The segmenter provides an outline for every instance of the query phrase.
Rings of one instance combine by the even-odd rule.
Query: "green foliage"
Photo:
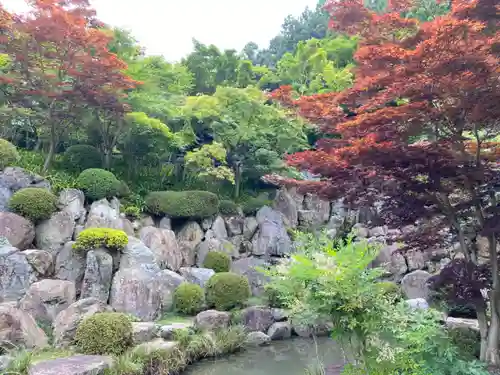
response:
[[[128,205],[130,206],[125,206],[122,211],[126,216],[133,219],[137,219],[140,217],[141,213],[141,209],[139,207],[132,205]]]
[[[83,191],[87,199],[94,200],[99,200],[105,198],[110,198],[117,195],[120,183],[112,172],[101,169],[87,169],[80,173],[76,182],[77,187]]]
[[[198,313],[202,310],[204,302],[204,291],[199,285],[190,283],[183,283],[178,286],[174,292],[173,299],[173,303],[175,311],[183,314],[190,315],[194,315]]]
[[[121,313],[97,313],[83,320],[77,328],[75,338],[75,343],[78,349],[82,353],[92,355],[102,355],[106,354],[119,355],[123,353],[133,345],[133,335],[132,324],[127,316]]]
[[[84,170],[94,168],[100,168],[102,165],[102,160],[101,155],[99,150],[93,146],[89,145],[85,145],[78,145],[70,146],[65,152],[63,158],[63,165],[67,170],[78,173],[82,172]]]
[[[20,215],[36,223],[37,222],[50,218],[51,214],[55,212],[57,208],[57,197],[45,188],[24,188],[13,194],[9,202],[9,207],[11,211]]]
[[[231,216],[232,215],[238,215],[240,212],[239,206],[233,201],[231,200],[221,200],[219,204],[219,212],[223,215]]]
[[[379,282],[378,286],[382,289],[384,295],[392,301],[398,301],[403,299],[404,295],[400,285],[394,282],[386,281],[382,282]]]
[[[231,169],[227,166],[226,157],[226,151],[221,143],[214,142],[213,143],[204,145],[200,148],[195,149],[186,153],[184,160],[185,160],[186,169],[200,178],[208,181],[215,180],[225,180],[234,183],[234,174]]]
[[[117,186],[117,197],[122,198],[126,198],[130,197],[131,193],[132,193],[128,185],[125,181],[119,180]]]
[[[214,307],[217,309],[226,311],[236,307],[242,306],[244,303],[251,295],[249,283],[247,278],[230,272],[224,272],[216,274],[210,278],[205,287],[205,291],[206,301],[209,307]]]
[[[0,172],[7,167],[16,164],[20,158],[19,154],[16,148],[13,144],[6,140],[0,138]]]
[[[209,217],[217,213],[219,208],[219,201],[217,195],[206,191],[163,191],[159,192],[152,192],[147,195],[146,200],[146,206],[148,211],[156,215],[173,217],[174,218],[202,218]]]
[[[460,355],[464,358],[470,360],[475,360],[479,358],[480,352],[480,336],[479,332],[474,331],[470,329],[464,328],[456,328],[448,330],[448,334],[449,338],[454,345],[459,351]]]
[[[217,273],[225,272],[229,272],[231,265],[231,257],[225,253],[221,252],[212,251],[207,254],[204,260],[203,267],[214,270]]]
[[[73,246],[75,250],[87,251],[104,247],[108,249],[118,251],[123,249],[128,243],[128,237],[126,233],[120,230],[108,228],[89,228],[84,230],[79,234],[77,239]]]
[[[271,200],[266,196],[260,196],[258,197],[250,197],[246,199],[246,200],[242,202],[242,209],[245,215],[255,215],[258,210],[264,206],[269,206],[272,204],[272,200]]]

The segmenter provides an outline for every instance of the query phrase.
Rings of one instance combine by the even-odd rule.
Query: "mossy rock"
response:
[[[77,328],[75,338],[75,343],[80,353],[91,355],[121,355],[133,345],[133,330],[131,321],[127,315],[122,313],[117,313],[106,312],[95,314],[83,320]]]
[[[219,204],[219,213],[225,216],[237,215],[240,213],[240,209],[238,205],[233,201],[229,200],[221,200]]]
[[[93,201],[105,198],[111,198],[117,196],[120,186],[120,182],[113,173],[102,169],[87,169],[79,174],[76,182],[77,188],[81,189],[84,193],[86,198]]]
[[[203,267],[214,270],[217,273],[225,272],[229,272],[231,265],[231,257],[227,254],[222,252],[212,251],[207,254],[204,260]]]
[[[45,188],[24,188],[13,194],[9,202],[9,207],[11,211],[30,220],[35,223],[49,218],[57,209],[57,197]]]
[[[20,160],[20,156],[18,152],[16,147],[10,142],[4,139],[0,139],[0,171],[4,170],[6,167],[14,165]]]
[[[174,218],[205,218],[215,215],[219,209],[219,200],[216,194],[205,191],[159,191],[149,193],[146,198],[146,207],[150,213],[160,216],[168,216]]]
[[[182,314],[189,315],[194,315],[202,311],[204,303],[204,291],[199,285],[185,282],[181,284],[175,289],[173,297],[173,302],[174,310]]]
[[[102,167],[102,158],[100,153],[98,149],[93,146],[81,144],[82,145],[74,145],[69,147],[64,153],[62,162],[65,169],[75,172],[81,172],[87,169],[98,168]]]
[[[388,281],[383,281],[378,283],[378,285],[381,289],[383,294],[389,298],[395,301],[398,301],[403,299],[404,298],[404,294],[402,290],[400,285],[394,282]]]
[[[78,236],[76,241],[73,246],[74,250],[87,251],[103,247],[112,250],[118,251],[123,249],[128,243],[128,237],[126,233],[121,230],[106,228],[89,228],[82,231]]]
[[[243,306],[250,296],[251,294],[249,283],[246,277],[230,272],[224,272],[222,273],[217,273],[209,279],[205,287],[205,296],[207,305],[211,308],[215,308],[218,310],[228,311],[234,308]]]

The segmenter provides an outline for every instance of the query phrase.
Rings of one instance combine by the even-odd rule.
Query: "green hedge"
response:
[[[102,158],[99,150],[91,145],[85,145],[74,145],[69,147],[64,153],[62,162],[65,169],[75,172],[81,172],[87,169],[96,168],[100,168],[102,165]]]
[[[126,233],[121,230],[106,228],[89,228],[84,230],[79,234],[77,239],[73,246],[75,250],[87,251],[104,247],[111,250],[122,250],[128,243],[128,237]]]
[[[188,315],[193,315],[198,313],[203,310],[204,300],[204,291],[199,285],[185,282],[178,286],[174,292],[173,299],[174,310],[180,313]]]
[[[110,198],[118,195],[118,191],[120,188],[120,182],[113,173],[102,169],[85,169],[78,177],[76,183],[77,187],[83,191],[86,197],[91,200],[99,200],[105,198]]]
[[[249,283],[247,278],[230,272],[225,272],[221,273],[217,273],[209,279],[205,287],[206,302],[210,308],[227,311],[233,308],[242,306],[248,300],[251,295]]]
[[[149,193],[146,198],[146,206],[148,211],[153,214],[161,216],[168,216],[174,218],[204,218],[209,217],[217,213],[219,209],[219,200],[216,194],[205,191],[160,191]]]
[[[225,272],[229,272],[231,264],[231,257],[227,254],[222,252],[212,251],[214,252],[209,252],[206,256],[204,260],[203,267],[214,270],[217,273]]]
[[[226,216],[233,215],[238,215],[240,212],[239,206],[233,201],[229,200],[221,200],[219,206],[219,212],[223,215],[228,215]]]
[[[133,331],[132,324],[129,318],[126,314],[118,313],[97,313],[83,320],[77,328],[75,338],[75,343],[80,352],[84,354],[95,355],[119,355],[123,353],[133,345]]]
[[[15,164],[20,158],[19,154],[16,147],[8,141],[4,139],[0,139],[0,172],[7,167]]]
[[[255,215],[258,210],[264,206],[269,206],[273,203],[272,202],[271,200],[265,197],[251,197],[242,203],[242,209],[244,214],[247,215]]]
[[[9,207],[11,211],[24,217],[34,222],[36,222],[47,219],[57,210],[57,197],[45,188],[25,188],[14,193],[9,202]]]

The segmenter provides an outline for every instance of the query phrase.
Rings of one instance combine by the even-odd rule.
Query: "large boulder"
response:
[[[84,220],[86,215],[86,211],[84,206],[85,200],[84,194],[82,191],[75,189],[65,189],[60,192],[58,200],[58,205],[61,211],[67,212],[72,216],[74,221]]]
[[[81,298],[85,298],[94,297],[101,301],[106,302],[108,301],[112,278],[113,270],[113,257],[104,249],[99,249],[95,250],[87,251],[86,262],[86,267],[82,283],[81,294]]]
[[[267,333],[269,329],[274,322],[272,311],[270,308],[265,307],[253,306],[254,307],[249,307],[243,310],[241,314],[242,324],[250,331],[258,331],[262,332]]]
[[[232,262],[231,271],[235,273],[246,277],[249,281],[253,295],[258,296],[262,295],[264,291],[264,286],[268,281],[268,277],[258,270],[257,268],[265,268],[269,266],[269,263],[262,259],[251,257],[243,258]]]
[[[226,227],[224,220],[221,216],[217,216],[212,225],[212,230],[216,238],[220,240],[224,240],[228,239],[228,235]]]
[[[36,243],[38,248],[48,251],[55,256],[64,245],[72,239],[76,224],[72,213],[64,211],[60,211],[53,214],[50,219],[43,221],[36,226]]]
[[[246,346],[253,347],[263,346],[268,345],[270,344],[271,338],[266,334],[262,332],[258,331],[254,332],[252,332],[248,333],[248,334],[245,341]]]
[[[271,325],[267,333],[271,340],[279,340],[291,338],[292,332],[292,327],[290,323],[286,321],[282,322],[276,322]]]
[[[394,279],[400,280],[404,274],[408,271],[408,268],[405,257],[399,252],[399,248],[398,244],[393,244],[391,245],[382,245],[379,253],[377,257],[374,262],[374,265],[382,267],[388,273],[396,278]]]
[[[51,275],[54,271],[54,264],[52,255],[48,252],[43,250],[29,249],[31,250],[26,250],[22,252],[25,255],[28,262],[33,268],[36,272],[38,277],[46,277]]]
[[[155,255],[152,250],[147,247],[142,241],[134,237],[128,236],[128,243],[121,253],[122,253],[120,260],[120,268],[124,269],[136,267],[144,265],[151,265],[152,267],[156,266],[160,270],[156,262]]]
[[[35,227],[31,222],[16,214],[9,212],[0,212],[0,236],[6,237],[12,246],[21,250],[30,249],[35,237]]]
[[[30,286],[33,283],[37,280],[36,274],[32,267],[29,263],[26,255],[19,251],[17,248],[9,246],[0,246],[0,302],[11,301],[16,301],[23,297]]]
[[[179,271],[182,276],[184,277],[187,282],[191,283],[196,284],[204,288],[209,279],[215,274],[214,270],[205,268],[182,267]]]
[[[191,266],[195,265],[196,261],[196,248],[202,241],[204,237],[204,233],[202,229],[198,223],[193,221],[185,223],[184,225],[177,234],[177,239],[182,252],[183,253],[184,263],[185,266]]]
[[[233,245],[228,241],[215,238],[207,238],[197,246],[196,251],[196,265],[199,267],[203,267],[204,261],[207,254],[214,251],[219,252],[223,252],[231,256],[233,251]]]
[[[85,273],[86,263],[86,258],[85,253],[73,249],[74,242],[67,242],[59,252],[56,257],[55,266],[55,278],[74,282],[78,292],[81,288],[81,284]]]
[[[268,256],[283,256],[289,254],[291,251],[292,246],[290,238],[283,222],[282,215],[278,212],[264,205],[257,213],[257,220],[259,227],[259,229],[253,240],[253,251],[254,255],[270,257]]]
[[[429,289],[427,283],[431,276],[428,272],[421,270],[416,270],[404,276],[401,281],[401,287],[405,296],[409,299],[413,299],[420,298],[427,299],[429,295]]]
[[[161,305],[162,311],[171,311],[173,307],[173,295],[176,288],[181,284],[186,281],[182,276],[170,270],[166,269],[159,272],[155,276],[160,285],[161,297]]]
[[[75,336],[78,325],[85,319],[97,313],[113,311],[112,309],[104,303],[94,298],[85,298],[87,299],[82,299],[72,304],[66,309],[60,312],[57,316],[53,324],[54,330],[54,344],[58,347],[66,347],[72,344]]]
[[[31,314],[36,321],[52,324],[59,313],[69,307],[76,299],[76,292],[74,283],[70,281],[46,279],[32,284],[25,296],[20,302],[19,307],[23,310]]]
[[[296,200],[293,197],[284,187],[278,191],[273,204],[274,209],[279,212],[283,215],[284,222],[288,227],[292,228],[296,228],[298,224],[298,211],[299,207]]]
[[[429,259],[426,254],[422,251],[415,249],[414,249],[407,251],[405,254],[409,271],[412,271],[422,269],[426,266],[426,263]]]
[[[133,267],[135,268],[121,269],[114,275],[111,288],[110,299],[110,305],[117,311],[131,314],[139,318],[144,321],[153,321],[160,315],[162,303],[162,297],[161,284],[157,278],[157,274],[147,267]]]
[[[204,330],[213,330],[223,328],[228,328],[231,318],[229,313],[215,310],[207,310],[198,314],[195,318],[194,323],[196,328]]]
[[[307,193],[304,198],[303,206],[305,210],[311,211],[315,213],[313,224],[318,225],[323,224],[329,221],[331,210],[331,205],[329,201],[321,199],[320,197],[314,194]]]
[[[152,250],[155,256],[156,262],[161,268],[167,268],[176,271],[183,265],[183,255],[175,237],[175,233],[171,230],[158,228],[149,226],[151,227],[145,227],[140,230],[140,238],[146,246]]]
[[[153,322],[132,322],[133,332],[133,341],[135,345],[136,345],[151,341],[155,338],[158,331],[158,326]]]
[[[0,212],[8,211],[8,203],[13,193],[21,189],[29,187],[36,187],[50,189],[50,183],[42,177],[18,167],[6,167],[3,172],[0,172]]]
[[[29,371],[29,375],[103,375],[107,369],[111,368],[113,364],[113,358],[105,356],[74,355],[74,356],[43,361],[37,363],[32,366]]]
[[[244,219],[243,230],[243,235],[246,241],[247,240],[251,240],[256,232],[258,228],[258,223],[256,218],[254,217],[247,217]]]
[[[103,199],[92,203],[90,208],[85,226],[85,228],[103,228],[122,229],[122,222],[120,217],[119,204],[117,208],[117,206],[111,202],[110,203],[107,199]]]
[[[230,237],[238,236],[243,234],[244,217],[240,216],[229,216],[224,218],[228,235]]]
[[[17,348],[26,348],[30,349],[37,348],[43,348],[48,346],[48,339],[43,330],[39,328],[34,319],[29,313],[17,308],[11,304],[7,303],[5,304],[0,304],[0,343],[7,343]]]

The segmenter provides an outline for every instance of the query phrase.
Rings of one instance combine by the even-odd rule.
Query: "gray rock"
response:
[[[166,341],[160,338],[158,338],[148,342],[144,343],[137,346],[135,349],[136,350],[142,353],[144,352],[146,353],[150,353],[159,351],[163,352],[167,352],[177,348],[178,344],[177,342],[170,341]]]
[[[13,360],[12,356],[4,355],[2,356],[0,356],[0,372],[7,370]]]
[[[378,227],[370,228],[369,231],[369,237],[383,237],[387,235],[388,233],[388,227],[386,226],[380,226]]]
[[[353,233],[355,233],[356,237],[361,239],[364,238],[368,238],[369,236],[369,230],[367,226],[363,224],[359,223],[358,223],[354,225],[352,229]]]
[[[140,230],[140,238],[147,247],[149,247],[154,254],[156,262],[162,269],[167,268],[176,271],[183,265],[183,254],[178,244],[173,231],[167,229],[163,229],[152,227],[145,227]]]
[[[189,330],[193,328],[193,324],[183,323],[171,323],[173,324],[164,325],[160,327],[159,332],[159,336],[165,340],[174,340],[174,336],[176,331],[183,330]]]
[[[138,229],[149,226],[155,226],[155,224],[153,218],[149,215],[143,215],[140,220],[140,224]]]
[[[4,304],[0,304],[0,343],[8,343],[14,347],[19,348],[26,348],[30,349],[37,348],[43,348],[48,346],[48,339],[44,331],[39,328],[34,319],[29,313],[17,308],[9,303]]]
[[[241,314],[242,324],[250,331],[258,331],[266,333],[271,326],[274,322],[273,316],[272,312],[270,308],[264,307],[252,306],[254,307],[249,307],[243,310]]]
[[[296,228],[299,222],[298,215],[298,209],[302,206],[298,206],[297,202],[292,196],[289,191],[282,187],[277,193],[273,206],[274,209],[282,214],[284,221],[285,225],[291,228]]]
[[[133,332],[133,340],[135,345],[140,344],[151,341],[155,338],[158,331],[158,326],[153,322],[132,322]]]
[[[54,330],[54,343],[56,347],[67,347],[72,345],[78,325],[85,319],[97,313],[114,311],[109,306],[95,298],[85,298],[87,299],[82,299],[72,304],[66,309],[60,312],[57,316],[53,324]]]
[[[186,223],[177,234],[177,238],[183,257],[185,266],[191,266],[195,265],[196,261],[196,250],[197,246],[201,243],[204,237],[203,231],[198,223],[192,221]]]
[[[245,253],[247,250],[251,250],[251,247],[248,249],[248,245],[249,241],[245,241],[245,240],[243,235],[237,235],[233,237],[228,238],[230,243],[231,243],[233,247],[233,251],[231,255],[233,259],[239,259],[241,256],[241,254]]]
[[[212,330],[222,328],[228,328],[230,321],[230,313],[214,310],[207,310],[200,313],[195,317],[194,324],[196,328],[204,330]]]
[[[113,277],[110,296],[110,305],[117,311],[131,314],[139,318],[144,321],[153,321],[160,315],[162,302],[162,297],[161,285],[156,277],[157,273],[152,272],[146,267],[135,267],[137,268],[120,269]]]
[[[57,255],[55,265],[55,278],[74,282],[76,287],[77,292],[80,291],[85,272],[86,262],[85,253],[83,252],[74,250],[73,247],[74,242],[68,242],[59,252]]]
[[[106,369],[112,368],[113,360],[111,357],[99,356],[76,355],[74,356],[38,362],[29,369],[29,375],[103,375]]]
[[[224,247],[223,243],[221,240],[214,238],[209,238],[211,239],[206,239],[197,246],[196,251],[196,264],[198,267],[202,267],[204,263],[205,258],[208,253],[213,251],[222,252],[228,253]]]
[[[408,306],[413,309],[418,309],[427,310],[429,307],[428,303],[425,299],[421,298],[417,298],[415,299],[410,299],[405,301]]]
[[[120,218],[121,226],[121,230],[122,230],[129,236],[133,236],[135,235],[135,231],[134,227],[132,223],[129,219],[125,218]]]
[[[221,216],[217,216],[212,225],[212,229],[216,238],[220,240],[223,240],[228,239],[228,234],[224,220]]]
[[[86,211],[84,205],[85,199],[84,194],[82,191],[75,189],[65,189],[60,192],[58,200],[58,205],[61,211],[67,212],[72,216],[74,221],[84,220],[86,215]]]
[[[122,224],[120,216],[119,207],[120,206],[116,207],[106,199],[103,199],[92,203],[88,215],[87,220],[85,224],[85,228],[107,228],[118,229],[122,230]]]
[[[173,307],[173,295],[175,290],[181,283],[186,282],[184,278],[178,274],[170,270],[162,270],[155,276],[160,285],[162,311],[171,311]]]
[[[35,229],[32,223],[24,218],[16,214],[8,212],[0,212],[0,236],[6,237],[11,245],[21,250],[25,250],[32,247],[32,244],[35,237]]]
[[[405,254],[409,271],[419,270],[424,268],[427,260],[428,260],[427,256],[421,251],[413,249],[406,252]]]
[[[246,345],[250,347],[256,347],[269,345],[271,341],[271,338],[266,334],[262,332],[258,331],[254,332],[252,332],[248,333],[246,340]]]
[[[8,211],[8,202],[13,193],[21,189],[28,187],[32,187],[45,188],[50,190],[50,186],[49,182],[40,176],[27,171],[18,167],[8,167],[2,172],[0,172],[0,212]]]
[[[291,241],[286,230],[281,214],[278,212],[273,210],[269,207],[265,206],[260,209],[257,214],[257,221],[259,225],[259,231],[255,236],[253,242],[253,251],[254,255],[277,256],[283,256],[289,254],[291,251]]]
[[[59,313],[69,307],[76,299],[76,292],[74,283],[70,281],[45,279],[31,285],[26,294],[20,302],[19,308],[29,313],[36,321],[48,323],[52,324]]]
[[[202,268],[183,267],[179,269],[180,274],[184,277],[187,282],[197,284],[203,288],[208,281],[215,273],[212,269]]]
[[[87,251],[86,262],[86,266],[81,291],[81,298],[86,298],[93,297],[106,303],[108,301],[112,278],[113,270],[113,258],[105,249],[99,249],[95,250]]]
[[[37,247],[50,252],[54,257],[64,245],[66,243],[72,240],[76,224],[72,213],[63,211],[61,211],[53,214],[50,219],[43,221],[36,226],[36,241]]]
[[[234,261],[231,266],[231,271],[240,275],[242,275],[248,278],[252,291],[252,295],[258,296],[262,295],[264,291],[264,285],[268,282],[269,278],[255,268],[265,268],[270,265],[265,260],[251,257],[248,258],[245,258]]]
[[[408,270],[406,260],[402,254],[398,251],[399,247],[396,243],[391,245],[386,245],[382,246],[378,255],[374,263],[375,266],[379,266],[383,268],[390,274],[394,276],[398,281]]]
[[[232,237],[244,234],[243,233],[243,231],[244,217],[240,216],[230,216],[224,218],[228,235]]]
[[[316,227],[325,223],[329,221],[331,208],[330,202],[322,199],[315,195],[309,193],[305,195],[303,203],[304,210],[314,213],[314,215],[310,219],[309,225],[312,227]]]
[[[271,311],[273,316],[273,320],[276,322],[280,322],[288,320],[288,315],[289,315],[287,311],[283,309],[277,308],[272,308]]]
[[[49,276],[53,274],[54,270],[54,264],[52,255],[48,251],[31,249],[30,250],[26,250],[22,252],[25,255],[28,262],[33,268],[39,276]]]
[[[291,338],[292,332],[292,327],[290,323],[285,321],[286,322],[277,322],[272,324],[267,333],[271,340],[279,340]]]
[[[477,332],[479,332],[479,324],[477,319],[469,319],[461,318],[447,317],[445,321],[445,324],[447,328],[452,329],[466,329],[471,330]]]
[[[244,238],[247,240],[251,240],[256,232],[258,228],[258,223],[256,218],[254,217],[247,217],[244,219],[243,232]]]
[[[37,280],[36,274],[35,272],[29,263],[25,254],[24,254],[14,247],[5,246],[0,248],[0,302],[12,301],[16,301],[23,297],[30,286],[33,283]]]
[[[318,322],[313,325],[306,325],[298,323],[296,325],[292,320],[292,328],[296,335],[300,337],[307,338],[314,336],[320,337],[321,336],[328,336],[331,331],[333,327],[333,325],[322,322]]]
[[[159,224],[159,228],[162,229],[172,230],[172,228],[171,219],[168,217],[164,217],[160,220]]]
[[[205,231],[211,229],[214,219],[213,217],[207,217],[209,218],[204,218],[201,223],[201,228]]]
[[[128,243],[126,247],[122,250],[122,255],[120,261],[120,268],[123,269],[137,267],[144,265],[150,265],[155,266],[160,270],[156,262],[154,253],[140,240],[134,237],[128,237]]]
[[[404,276],[401,282],[401,287],[405,295],[409,299],[413,299],[420,298],[427,299],[429,294],[429,290],[427,284],[428,279],[432,276],[428,272],[420,270],[416,270]]]

